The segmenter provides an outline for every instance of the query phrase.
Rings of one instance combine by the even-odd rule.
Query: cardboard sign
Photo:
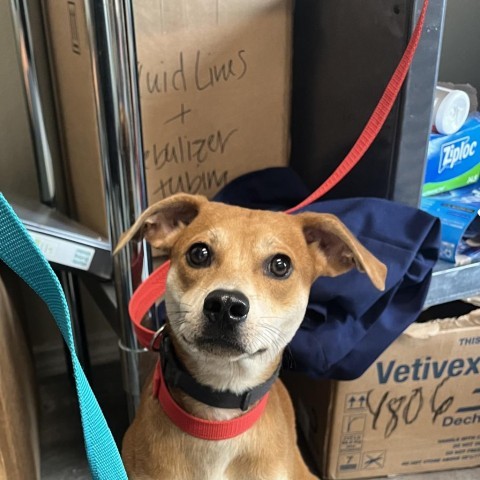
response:
[[[287,162],[287,151],[289,107],[291,13],[290,0],[266,0],[258,2],[233,1],[163,0],[160,5],[156,2],[138,2],[135,12],[137,37],[139,83],[141,98],[147,185],[150,203],[179,192],[200,193],[211,196],[232,179],[250,171],[271,166],[284,166]]]

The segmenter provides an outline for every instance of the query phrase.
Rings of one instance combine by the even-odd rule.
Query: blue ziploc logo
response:
[[[443,143],[441,151],[438,173],[442,173],[445,169],[453,169],[455,165],[466,159],[475,155],[477,146],[478,145],[477,141],[470,142],[470,135],[444,144]]]

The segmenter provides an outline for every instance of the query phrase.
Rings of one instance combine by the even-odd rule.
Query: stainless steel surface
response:
[[[419,205],[423,183],[429,135],[431,131],[431,119],[435,86],[437,82],[446,7],[446,0],[430,0],[422,37],[420,42],[403,89],[403,97],[402,114],[398,124],[399,131],[396,155],[396,168],[391,199],[416,207]],[[417,18],[423,4],[423,0],[415,0],[415,18]]]
[[[137,76],[133,14],[131,1],[113,0],[109,2],[98,2],[90,0],[85,3],[90,38],[96,90],[97,116],[102,153],[107,209],[112,244],[116,244],[121,234],[130,227],[135,219],[147,205],[144,171],[141,122]],[[130,244],[114,258],[114,275],[117,299],[122,350],[122,367],[130,417],[132,418],[138,404],[140,391],[138,354],[144,350],[139,347],[128,313],[128,302],[134,290],[151,270],[151,259],[149,250],[143,241],[135,245]]]
[[[440,261],[435,268],[430,287],[425,304],[426,307],[461,299],[480,294],[480,263],[456,267],[449,263]]]
[[[53,246],[59,240],[64,242],[68,242],[72,247],[84,248],[93,250],[92,257],[89,267],[85,271],[104,279],[110,279],[112,274],[112,266],[111,247],[109,241],[83,226],[65,216],[57,211],[42,204],[34,202],[31,200],[15,196],[7,195],[7,198],[29,232],[43,235],[51,239]],[[62,255],[57,255],[57,265],[65,267],[70,267],[72,266],[62,262]]]
[[[12,16],[20,62],[29,114],[30,127],[32,132],[37,171],[39,179],[40,193],[42,202],[53,206],[55,202],[55,184],[52,157],[46,130],[38,80],[28,9],[27,0],[11,0]]]

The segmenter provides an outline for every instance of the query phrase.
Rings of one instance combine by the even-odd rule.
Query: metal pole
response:
[[[45,118],[37,73],[37,67],[35,59],[29,15],[28,4],[26,0],[11,0],[12,17],[20,63],[20,67],[23,75],[24,89],[26,98],[35,154],[38,182],[41,202],[50,207],[55,207],[56,188],[50,144],[45,125]],[[90,362],[85,329],[79,297],[79,289],[78,282],[71,271],[61,271],[59,274],[70,311],[75,343],[78,356],[88,375],[90,367]]]
[[[63,270],[57,273],[61,284],[69,307],[72,325],[75,348],[80,362],[88,378],[90,375],[90,357],[89,352],[82,308],[81,306],[80,291],[78,279],[72,272]],[[68,355],[66,357],[68,361]]]
[[[11,0],[12,17],[23,80],[29,115],[29,119],[33,140],[40,193],[42,203],[51,206],[55,205],[55,184],[52,157],[46,130],[38,80],[28,9],[26,0]]]
[[[147,207],[147,200],[143,156],[141,119],[137,78],[137,67],[132,2],[128,0],[116,0],[104,1],[88,0],[85,4],[91,47],[91,59],[93,67],[100,141],[102,152],[107,211],[112,245],[117,243],[121,234],[130,227],[135,219]],[[151,271],[151,258],[149,249],[143,241],[135,245],[130,245],[114,258],[114,276],[120,324],[120,346],[125,388],[130,418],[134,415],[140,396],[139,355],[143,352],[136,339],[128,313],[128,302],[133,292]]]

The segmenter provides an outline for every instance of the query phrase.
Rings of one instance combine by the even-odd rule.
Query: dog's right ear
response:
[[[207,198],[199,195],[177,194],[156,203],[145,210],[129,230],[123,233],[113,253],[115,255],[131,240],[135,238],[139,239],[144,237],[153,247],[159,250],[161,254],[167,254],[172,246],[179,232],[187,225],[192,222],[199,212],[202,204],[208,202]]]

